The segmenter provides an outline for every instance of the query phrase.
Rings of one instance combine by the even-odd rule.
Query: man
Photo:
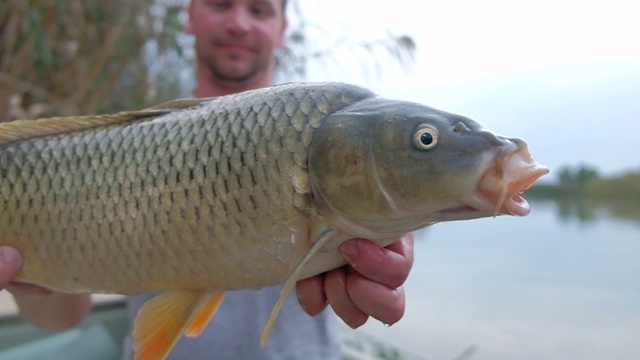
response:
[[[220,309],[200,338],[183,338],[171,352],[170,358],[181,359],[338,359],[340,355],[333,314],[324,310],[328,303],[340,318],[352,328],[360,326],[371,316],[386,324],[393,324],[402,317],[404,309],[404,293],[401,286],[408,274],[413,262],[413,237],[408,236],[383,249],[364,239],[349,240],[340,249],[351,265],[298,282],[296,292],[298,297],[289,297],[276,323],[269,341],[264,349],[258,348],[258,340],[263,326],[278,295],[279,287],[272,287],[256,291],[251,290],[229,292]],[[194,93],[198,97],[220,96],[272,85],[274,61],[274,51],[284,46],[286,23],[284,14],[285,0],[192,0],[188,8],[189,20],[185,30],[195,36],[197,61],[196,75],[198,83]],[[85,317],[91,306],[90,296],[54,293],[31,285],[10,283],[20,267],[20,254],[8,247],[0,247],[0,288],[6,287],[14,296],[23,317],[37,325],[52,329],[64,329],[75,325]],[[141,305],[153,295],[129,297],[128,304],[130,315],[133,320]],[[133,354],[128,343],[124,348],[126,358]]]

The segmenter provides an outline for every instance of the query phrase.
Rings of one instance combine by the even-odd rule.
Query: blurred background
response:
[[[372,320],[350,336],[364,336],[400,349],[402,353],[384,354],[386,358],[459,359],[636,359],[640,357],[640,41],[640,3],[633,0],[610,0],[605,2],[559,1],[454,0],[445,2],[397,0],[390,4],[363,0],[289,1],[288,47],[278,55],[278,81],[342,81],[362,85],[388,97],[419,102],[476,119],[495,132],[525,139],[534,157],[553,171],[526,194],[533,209],[528,218],[496,218],[435,225],[417,234],[416,262],[406,286],[408,311],[402,321],[388,328]],[[175,98],[189,96],[194,86],[192,38],[183,33],[185,0],[52,0],[10,1],[0,3],[0,120],[100,113],[136,109]]]

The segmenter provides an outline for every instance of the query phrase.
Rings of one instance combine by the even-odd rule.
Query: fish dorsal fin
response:
[[[317,254],[330,240],[336,236],[336,230],[329,228],[318,229],[318,230],[314,235],[315,240],[310,248],[300,262],[299,262],[285,282],[279,294],[279,296],[272,310],[262,333],[260,341],[260,348],[264,348],[267,342],[276,319],[287,297],[300,277],[305,266],[313,256]]]
[[[163,103],[138,111],[128,111],[112,114],[89,116],[61,117],[45,118],[33,120],[16,120],[9,122],[0,122],[0,145],[8,144],[12,142],[76,131],[86,130],[92,128],[145,119],[165,115],[183,109],[199,105],[208,99],[180,99]]]
[[[16,120],[9,122],[4,122],[0,123],[0,145],[6,144],[17,141],[75,131],[85,130],[92,128],[120,123],[152,117],[166,114],[167,110],[142,110],[144,111],[122,112],[114,114],[91,116],[61,117],[45,118],[33,120]]]
[[[215,96],[210,98],[190,98],[178,99],[158,104],[144,109],[144,111],[155,110],[163,110],[167,111],[184,109],[197,106],[205,102],[215,99]]]
[[[134,323],[133,336],[133,345],[135,353],[135,360],[164,360],[183,334],[189,336],[198,336],[218,309],[224,298],[225,292],[189,291],[185,290],[164,293],[148,301],[140,310]]]

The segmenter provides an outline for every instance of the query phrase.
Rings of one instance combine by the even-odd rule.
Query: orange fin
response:
[[[224,296],[224,292],[184,291],[176,291],[162,294],[143,305],[134,323],[133,338],[133,345],[135,352],[135,360],[160,360],[165,358],[183,334],[188,330],[192,334],[197,335],[202,331],[219,306]]]
[[[195,314],[194,313],[188,326],[184,333],[187,337],[196,337],[200,335],[209,322],[217,312],[225,297],[226,293],[221,291],[218,291],[207,294],[201,301]]]
[[[316,255],[325,244],[336,235],[336,231],[329,228],[321,229],[321,232],[316,236],[313,237],[316,239],[301,261],[299,262],[285,282],[279,294],[279,296],[272,310],[262,333],[260,340],[260,348],[264,348],[267,342],[276,319],[287,297],[300,277],[304,267],[314,255]]]
[[[211,99],[180,99],[159,104],[140,111],[127,111],[111,114],[87,116],[56,117],[50,118],[44,118],[33,120],[17,120],[0,123],[0,145],[7,144],[12,142],[25,140],[33,138],[89,129],[97,127],[151,118],[163,115],[187,108],[199,105]]]

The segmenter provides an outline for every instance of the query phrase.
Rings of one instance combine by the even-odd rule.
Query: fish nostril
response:
[[[525,141],[519,138],[511,138],[511,139],[518,147],[522,147],[527,145]]]
[[[470,130],[467,125],[462,122],[459,122],[455,124],[453,128],[453,132],[458,133],[468,133]]]

